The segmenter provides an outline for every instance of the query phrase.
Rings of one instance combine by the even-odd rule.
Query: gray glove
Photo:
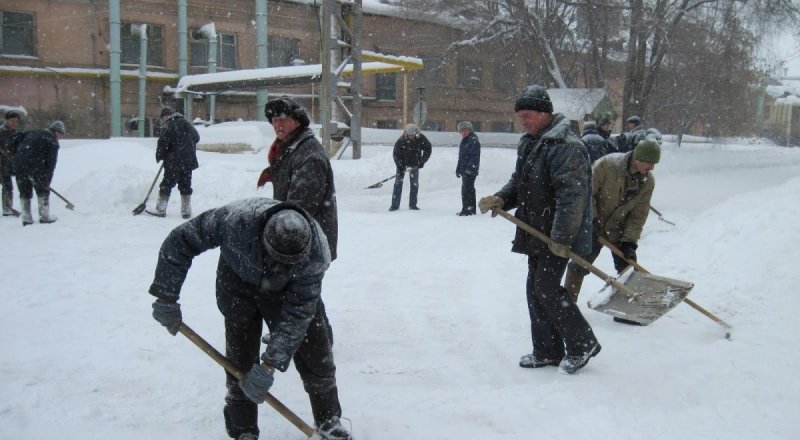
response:
[[[239,387],[250,400],[258,404],[263,403],[266,398],[267,398],[269,390],[273,384],[274,380],[274,375],[261,365],[255,364],[239,384]]]
[[[569,258],[570,245],[558,243],[552,240],[548,243],[548,247],[551,253],[559,257],[564,258]]]
[[[182,315],[180,305],[176,302],[163,302],[160,300],[156,300],[152,305],[153,311],[152,315],[155,320],[165,327],[173,336],[178,333],[180,325],[182,322]]]
[[[494,209],[494,208],[503,209],[505,202],[502,198],[498,196],[493,195],[481,198],[478,203],[478,206],[482,214]],[[497,216],[493,211],[492,216]]]

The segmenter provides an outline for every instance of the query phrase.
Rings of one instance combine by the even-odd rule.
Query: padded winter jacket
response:
[[[472,132],[467,136],[462,138],[459,147],[459,152],[456,173],[462,175],[466,174],[467,175],[476,176],[479,174],[480,162],[480,152],[481,146],[478,138],[474,132]]]
[[[294,202],[303,208],[319,223],[326,235],[332,260],[336,260],[338,235],[338,224],[336,198],[333,173],[329,158],[323,148],[310,129],[299,128],[304,131],[297,137],[296,141],[280,150],[276,161],[270,164],[271,168],[273,189],[273,198],[277,200]]]
[[[621,133],[616,139],[617,152],[621,153],[625,153],[633,150],[639,142],[646,137],[646,133],[644,127],[640,125],[636,127],[632,130],[626,133]]]
[[[429,140],[421,133],[412,138],[404,134],[396,141],[393,151],[393,158],[397,168],[398,173],[404,171],[408,168],[423,168],[425,164],[430,158],[432,151],[432,146]]]
[[[570,245],[573,252],[583,256],[591,250],[591,168],[585,146],[570,128],[570,122],[561,114],[554,114],[553,122],[537,137],[526,133],[520,140],[515,170],[508,182],[496,195],[505,201],[504,210],[516,209],[515,217],[548,235],[557,243]],[[547,245],[518,227],[511,251],[529,255],[533,255],[547,249]]]
[[[0,128],[0,175],[5,176],[12,175],[12,164],[17,145],[19,139],[21,139],[22,133],[15,129],[11,129],[4,124]]]
[[[326,238],[319,225],[310,215],[292,203],[282,203],[268,198],[253,198],[234,202],[219,208],[209,210],[173,229],[161,246],[153,282],[149,290],[150,294],[162,299],[177,301],[180,297],[180,291],[194,257],[212,248],[220,247],[220,257],[239,277],[243,282],[256,287],[260,295],[264,295],[273,301],[283,301],[280,318],[262,359],[279,370],[285,371],[293,355],[303,340],[309,324],[316,312],[321,292],[321,281],[331,261]],[[262,244],[262,236],[267,220],[271,214],[287,207],[295,208],[304,215],[312,226],[312,245],[307,258],[287,268],[269,257]]]
[[[598,130],[590,129],[584,131],[581,140],[586,147],[590,158],[590,162],[593,163],[598,159],[610,153],[608,143],[604,137],[600,134]]]
[[[636,171],[631,162],[632,152],[610,154],[595,162],[592,172],[593,180],[592,204],[593,218],[598,219],[601,226],[600,235],[612,242],[626,242],[637,243],[649,213],[650,202],[655,185],[655,180],[651,173],[641,174]]]
[[[18,176],[28,176],[33,177],[42,183],[49,185],[52,179],[57,162],[59,147],[59,142],[54,132],[49,129],[40,129],[25,132],[20,141],[17,147],[12,166],[13,173]]]
[[[157,143],[156,156],[156,162],[163,160],[165,168],[177,170],[192,170],[197,169],[199,165],[197,160],[196,151],[196,146],[200,139],[198,132],[192,124],[185,120],[180,113],[175,113],[167,120]]]

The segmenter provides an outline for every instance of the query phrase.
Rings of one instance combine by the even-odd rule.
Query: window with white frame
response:
[[[268,53],[268,66],[271,67],[290,66],[294,60],[299,59],[300,40],[296,39],[277,36],[268,36],[268,41],[267,45]]]
[[[120,31],[121,35],[121,64],[134,64],[138,65],[140,62],[140,36],[134,33],[133,28],[141,25],[136,23],[122,23]],[[163,41],[164,30],[163,26],[147,24],[147,64],[151,66],[164,66],[164,39]]]
[[[217,35],[218,40],[217,59],[216,58],[217,67],[223,69],[235,70],[237,63],[237,39],[235,33],[229,33],[219,32]],[[190,65],[193,67],[202,67],[208,65],[209,47],[207,39],[192,39],[190,42]]]
[[[0,53],[8,55],[36,56],[35,37],[34,15],[31,13],[4,11],[0,11]]]

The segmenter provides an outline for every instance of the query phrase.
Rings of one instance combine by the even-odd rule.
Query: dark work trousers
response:
[[[2,191],[3,193],[12,194],[13,192],[13,185],[11,175],[5,174],[0,174],[0,185],[2,185]]]
[[[260,294],[257,287],[242,281],[221,257],[218,265],[216,286],[218,307],[225,318],[226,356],[238,370],[246,374],[255,364],[260,363],[260,352],[263,321],[268,327],[272,332],[279,321],[284,302],[282,296],[276,293]],[[310,323],[305,338],[294,355],[293,360],[310,400],[313,416],[317,425],[335,416],[341,417],[341,410],[335,378],[335,367],[329,335],[329,326],[322,301],[320,299],[316,314]],[[257,405],[246,397],[239,387],[237,379],[226,372],[227,394],[225,398],[224,416],[228,435],[233,439],[244,433],[259,434],[257,419]]]
[[[45,175],[34,176],[18,175],[17,174],[16,179],[18,190],[20,195],[20,199],[32,199],[34,190],[38,198],[39,197],[49,197],[50,193],[50,186],[51,176]]]
[[[526,289],[528,308],[531,321],[531,334],[534,356],[539,359],[561,359],[566,355],[580,355],[597,342],[590,326],[581,313],[577,305],[572,301],[567,292],[560,284],[568,260],[554,255],[547,251],[542,251],[537,255],[530,255],[528,262],[529,268]]]
[[[475,187],[476,175],[463,174],[461,175],[462,185],[461,191],[462,203],[462,213],[476,213],[476,194]]]
[[[159,187],[159,193],[162,195],[169,196],[172,190],[177,184],[180,195],[191,195],[193,192],[191,185],[192,181],[192,169],[178,169],[164,166],[164,175]]]
[[[419,168],[413,168],[408,171],[410,178],[409,207],[416,207],[417,205],[418,190],[419,184]],[[404,173],[395,178],[391,207],[394,208],[399,208],[400,202],[401,200],[403,184],[405,173]]]

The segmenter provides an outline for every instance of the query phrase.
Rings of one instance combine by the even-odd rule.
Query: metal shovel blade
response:
[[[691,283],[632,270],[622,274],[618,280],[631,290],[637,294],[633,299],[624,295],[615,288],[611,288],[610,294],[604,289],[593,296],[588,302],[588,306],[597,311],[645,325],[650,324],[677,306],[689,293],[695,284]]]

